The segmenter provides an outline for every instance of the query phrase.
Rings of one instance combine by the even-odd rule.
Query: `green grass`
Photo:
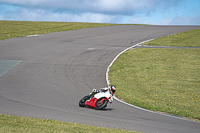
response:
[[[116,92],[116,96],[121,99],[127,102],[138,106],[144,108],[151,110],[169,113],[187,117],[192,118],[200,119],[200,77],[199,79],[200,71],[200,49],[144,49],[133,49],[126,52],[121,55],[114,63],[111,67],[109,73],[109,79],[111,83],[115,85],[118,89]],[[200,46],[199,28],[198,30],[195,30],[174,35],[160,38],[156,39],[144,45],[169,46]],[[179,41],[175,40],[179,37]],[[193,40],[190,38],[196,38]]]
[[[98,27],[105,26],[112,26],[117,24],[94,23],[87,23],[69,22],[38,22],[32,21],[34,22],[28,21],[0,21],[0,40],[12,38],[21,37],[31,35],[42,34],[56,32],[64,31],[81,29],[86,28]]]
[[[200,47],[200,29],[195,29],[197,30],[193,30],[180,33],[171,35],[170,36],[166,36],[158,38],[152,41],[146,43],[145,45],[156,46],[169,46],[186,47]]]
[[[115,94],[120,98],[128,102],[139,106],[145,108],[158,111],[166,112],[189,117],[200,119],[199,109],[200,107],[200,82],[198,77],[200,70],[200,66],[199,64],[200,60],[199,49],[182,50],[162,49],[137,49],[128,51],[121,56],[119,58],[110,69],[109,76],[111,83],[116,85],[118,89]],[[132,132],[124,130],[103,128],[80,124],[62,122],[60,121],[41,119],[20,117],[0,114],[0,132],[121,132]],[[83,23],[55,22],[36,22],[14,21],[0,21],[0,40],[25,36],[32,35],[56,32],[86,28],[105,26],[111,26],[116,24]],[[200,39],[199,35],[200,29],[156,39],[145,45],[164,46],[172,45],[173,46],[200,46]]]
[[[82,124],[73,123],[61,122],[62,121],[49,120],[45,119],[45,120],[33,118],[20,117],[8,115],[0,114],[0,133],[3,132],[1,133],[7,132],[5,133],[14,132],[24,132],[26,133],[31,132],[29,133],[36,132],[47,132],[45,133],[54,132],[68,132],[93,133],[105,133],[109,132],[118,133],[129,133],[127,132],[133,133],[133,131],[122,130],[118,129],[113,129],[96,127]],[[31,35],[42,34],[56,32],[79,29],[95,27],[108,26],[112,26],[117,24],[90,23],[84,23],[62,22],[39,22],[17,21],[0,21],[0,40],[2,40],[12,38],[21,37]]]
[[[97,127],[81,124],[74,123],[70,123],[53,120],[43,119],[30,118],[7,115],[0,114],[0,132],[3,133],[9,133],[13,132],[24,133],[34,133],[38,132],[43,133],[72,133],[76,132],[81,133],[123,133],[136,133],[136,132],[118,129],[113,129]]]

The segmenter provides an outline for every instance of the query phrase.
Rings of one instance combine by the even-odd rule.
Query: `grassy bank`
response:
[[[137,106],[151,110],[165,112],[182,116],[187,116],[185,117],[200,119],[200,81],[199,77],[200,73],[200,49],[144,49],[133,49],[126,52],[119,57],[114,63],[110,69],[109,75],[109,79],[113,85],[114,84],[119,88],[116,92],[117,97]],[[156,39],[145,44],[145,45],[166,46],[196,46],[200,47],[199,29],[169,36]]]
[[[195,29],[197,30],[193,30],[180,33],[171,35],[170,36],[166,36],[158,38],[152,41],[146,43],[147,45],[154,46],[168,46],[185,47],[200,47],[200,29]]]
[[[189,117],[200,118],[199,111],[200,105],[199,94],[200,82],[197,76],[200,75],[199,56],[200,51],[192,49],[190,50],[148,49],[137,49],[128,51],[121,56],[119,58],[110,69],[109,76],[111,83],[116,85],[118,89],[115,94],[120,98],[125,100],[130,103],[149,109],[159,111],[166,112]],[[59,121],[20,117],[0,114],[0,132],[121,132],[132,132],[130,131],[102,128],[79,124],[62,122]],[[31,35],[48,33],[78,29],[105,26],[110,26],[115,24],[80,23],[52,22],[37,22],[5,21],[0,21],[0,40]],[[172,42],[175,42],[173,46],[200,46],[199,30],[191,31],[161,38],[151,41],[152,44],[144,44],[147,45],[160,45],[165,46],[169,44],[172,45]]]
[[[116,129],[103,128],[86,125],[83,124],[69,123],[53,120],[30,118],[13,116],[9,115],[4,115],[0,114],[0,132],[3,133],[19,132],[22,133],[34,133],[38,132],[55,133],[69,133],[73,132],[84,133],[124,133],[136,133],[136,132],[124,130]]]
[[[96,127],[82,124],[70,123],[52,120],[45,120],[33,118],[20,117],[8,115],[0,114],[0,133],[21,132],[27,133],[38,132],[48,132],[46,133],[53,132],[59,133],[61,132],[65,132],[70,133],[68,132],[90,133],[105,133],[109,132],[118,133],[126,133],[128,132],[133,133],[135,132],[131,131],[116,129],[112,129]],[[95,27],[107,26],[111,26],[116,24],[112,24],[90,23],[81,23],[59,22],[37,22],[17,21],[0,21],[0,40],[2,40],[12,38],[21,37],[31,35],[42,34],[56,32],[79,29]]]
[[[89,23],[63,22],[44,22],[18,21],[0,21],[0,40],[6,39],[19,37],[31,35],[42,34],[56,32],[64,31],[81,29],[86,28],[98,27],[105,26],[112,26],[117,24],[113,24],[95,23]]]

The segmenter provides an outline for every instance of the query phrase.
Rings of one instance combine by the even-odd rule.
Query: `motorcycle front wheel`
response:
[[[102,99],[98,99],[95,105],[95,109],[99,110],[105,108],[107,105],[108,101],[106,99],[102,101]]]
[[[88,95],[84,97],[79,101],[79,106],[82,107],[86,107],[85,102],[90,99],[90,96]]]

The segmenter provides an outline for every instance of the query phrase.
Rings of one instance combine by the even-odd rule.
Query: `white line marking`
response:
[[[153,113],[162,115],[170,117],[179,119],[188,121],[200,123],[200,122],[196,121],[193,121],[188,119],[180,118],[183,116],[177,117],[179,116],[174,116],[169,114],[161,113],[145,109],[134,105],[128,103],[119,99],[115,96],[112,97],[119,102],[120,102],[129,106],[139,109],[144,111]],[[122,54],[128,50],[133,48],[139,45],[144,43],[155,39],[156,38],[145,41],[141,42],[126,49],[121,52],[116,56],[108,67],[106,73],[106,78],[107,84],[109,87],[110,83],[108,77],[108,75],[109,69],[117,58]]]
[[[143,43],[153,40],[154,39],[149,39],[151,40],[144,41],[130,47],[126,49],[121,52],[116,56],[108,67],[107,69],[106,76],[107,85],[109,85],[110,84],[108,79],[108,75],[109,69],[117,58],[123,53],[130,49],[131,49]]]
[[[25,36],[28,37],[35,37],[40,35],[28,35],[30,36]]]
[[[96,48],[88,48],[88,50],[94,50]]]

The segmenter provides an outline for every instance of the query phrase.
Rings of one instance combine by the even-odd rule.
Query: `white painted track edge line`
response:
[[[133,48],[143,43],[153,40],[154,39],[149,39],[151,40],[147,40],[136,44],[124,50],[117,55],[110,64],[107,69],[106,76],[107,85],[111,84],[110,83],[108,77],[108,75],[109,69],[117,58],[122,54],[128,50]]]
[[[29,35],[25,37],[36,37],[40,35],[35,34],[37,35]]]
[[[187,119],[182,118],[182,116],[178,117],[179,116],[174,116],[169,114],[161,113],[149,110],[133,105],[119,99],[115,96],[112,97],[116,100],[117,100],[117,101],[132,107],[135,108],[148,112],[149,112],[162,115],[170,117],[179,119],[187,121],[200,123],[200,122]],[[106,74],[106,81],[108,86],[110,85],[109,78],[108,80],[108,75],[109,69],[118,57],[125,52],[130,49],[132,49],[137,46],[144,43],[155,39],[154,37],[154,39],[150,39],[145,41],[143,41],[132,46],[124,50],[117,55],[110,64],[107,69]]]

